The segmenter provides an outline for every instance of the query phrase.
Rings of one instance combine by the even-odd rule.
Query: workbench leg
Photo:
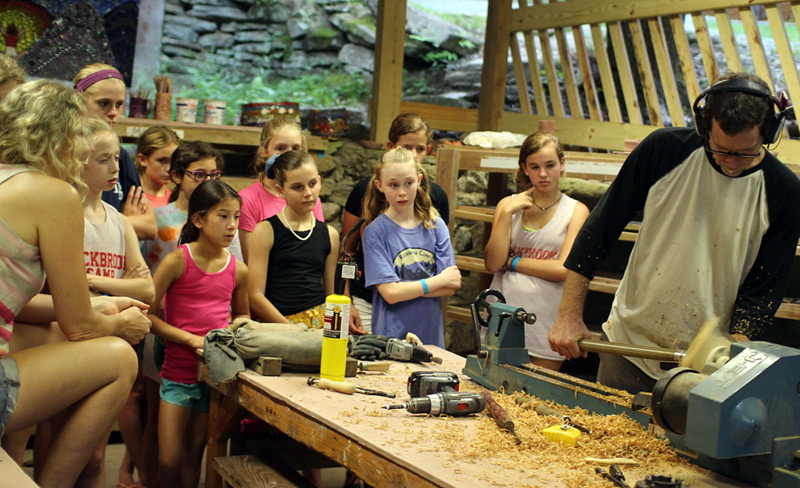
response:
[[[233,430],[246,413],[245,409],[216,390],[212,388],[210,397],[209,420],[206,459],[207,457],[205,488],[223,488],[223,479],[214,468],[214,458],[221,456],[227,456],[228,441]]]

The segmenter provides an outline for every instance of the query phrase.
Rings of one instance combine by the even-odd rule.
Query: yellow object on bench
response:
[[[580,431],[574,427],[569,427],[568,429],[564,429],[562,425],[556,425],[544,429],[542,433],[547,440],[554,442],[559,442],[567,445],[574,446],[581,435]]]

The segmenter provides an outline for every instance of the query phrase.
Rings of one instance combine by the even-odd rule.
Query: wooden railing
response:
[[[758,75],[777,91],[786,90],[790,98],[800,103],[799,48],[792,49],[788,32],[796,38],[800,16],[800,1],[784,2],[768,0],[518,0],[513,8],[511,0],[493,0],[489,5],[480,108],[478,112],[403,102],[400,110],[414,110],[431,117],[433,127],[452,130],[507,130],[520,133],[534,132],[540,120],[554,120],[556,131],[565,144],[619,151],[624,150],[625,139],[641,139],[658,127],[691,125],[691,104],[709,81],[728,71],[747,71]],[[509,52],[522,111],[512,113],[504,109],[506,75],[508,68],[505,54]],[[784,162],[800,163],[800,141],[784,136],[777,151]],[[774,43],[779,69],[770,69],[761,33],[767,33]],[[700,63],[694,60],[690,42],[698,44]],[[763,11],[767,21],[756,20]]]

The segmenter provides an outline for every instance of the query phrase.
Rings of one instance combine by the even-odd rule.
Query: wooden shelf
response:
[[[223,125],[217,125],[201,123],[183,123],[172,121],[166,121],[146,119],[124,118],[113,127],[119,136],[126,142],[133,142],[146,130],[151,127],[161,125],[171,128],[183,139],[191,141],[201,141],[217,145],[239,146],[258,147],[260,141],[261,127],[254,127]],[[327,139],[317,136],[305,134],[310,151],[325,151],[327,146]]]

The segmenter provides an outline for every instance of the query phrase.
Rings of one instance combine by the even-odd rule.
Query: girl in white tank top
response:
[[[490,288],[499,290],[509,304],[521,307],[537,316],[536,324],[525,325],[525,341],[532,363],[558,370],[564,358],[549,349],[547,335],[556,317],[566,273],[563,263],[571,248],[573,241],[589,212],[586,206],[559,191],[558,184],[565,167],[563,151],[554,134],[537,132],[526,139],[521,149],[516,180],[523,192],[506,197],[499,202],[494,215],[492,232],[485,249],[485,269],[495,274]]]

